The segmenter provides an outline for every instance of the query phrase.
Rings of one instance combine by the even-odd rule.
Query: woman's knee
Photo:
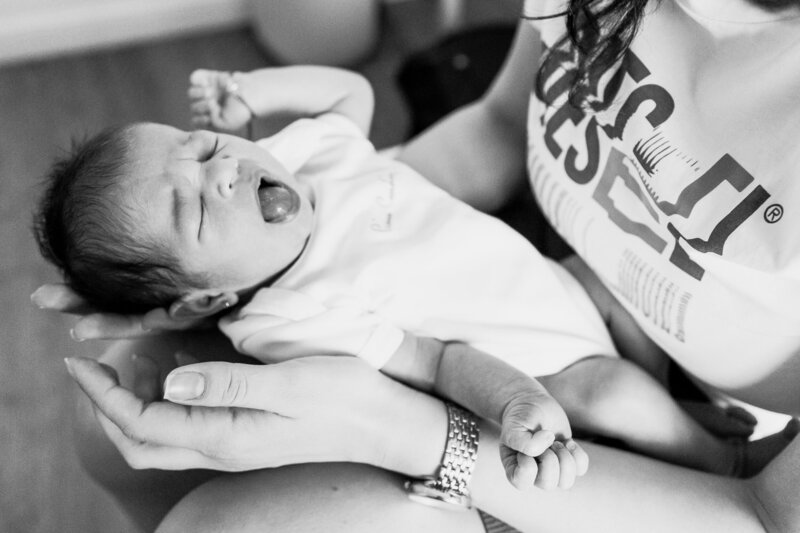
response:
[[[243,533],[254,531],[277,531],[286,532],[321,531],[354,533],[380,531],[482,532],[481,522],[476,513],[448,513],[412,502],[405,495],[401,478],[394,474],[363,465],[339,463],[300,465],[219,477],[197,488],[173,508],[157,530],[161,533],[182,532],[211,532],[233,530]]]

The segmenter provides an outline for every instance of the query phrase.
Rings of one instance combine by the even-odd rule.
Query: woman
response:
[[[578,48],[563,41],[565,18],[521,22],[512,52],[496,82],[481,101],[459,111],[409,144],[400,157],[449,191],[483,209],[500,207],[524,181],[526,161],[536,196],[550,220],[649,335],[713,393],[724,393],[781,413],[800,414],[798,315],[788,308],[798,287],[792,265],[797,244],[789,199],[798,190],[785,180],[799,164],[797,92],[800,12],[798,1],[664,1],[650,4],[629,0],[611,3],[607,16],[587,17],[585,2],[570,2]],[[217,365],[193,367],[208,389],[199,405],[250,406],[252,418],[228,417],[156,403],[146,410],[102,369],[84,361],[71,370],[94,402],[105,430],[130,463],[140,468],[242,470],[300,464],[207,481],[173,508],[162,525],[164,531],[236,528],[375,530],[481,530],[476,515],[434,512],[405,500],[400,479],[434,474],[442,453],[446,420],[443,404],[365,371],[348,359],[311,358],[267,367]],[[518,527],[537,531],[668,530],[794,531],[799,529],[800,444],[796,438],[759,476],[747,481],[719,478],[588,445],[591,470],[570,492],[516,492],[503,482],[493,429],[484,426],[472,488],[475,504]],[[99,477],[117,482],[117,495],[151,526],[199,479],[130,471],[119,461],[119,469]],[[146,353],[161,364],[179,343],[195,355],[220,356],[210,343],[197,350],[176,337],[118,346],[105,357],[145,399],[153,397],[158,368],[145,357],[130,365],[127,352]],[[93,316],[75,325],[78,337],[125,336],[142,327],[137,318],[100,317]],[[71,308],[70,295],[52,286],[38,294],[40,304],[64,310]],[[84,433],[91,466],[109,442],[91,426]],[[348,405],[366,390],[375,408],[355,419]],[[164,475],[172,483],[165,497],[143,490]],[[240,390],[243,382],[252,383],[245,398],[225,402],[219,390]],[[560,12],[560,2],[534,10],[532,1],[529,16]],[[307,464],[318,461],[348,461],[374,465],[381,470],[349,464]],[[617,39],[599,39],[595,27],[617,35]],[[158,327],[158,312],[144,322]]]

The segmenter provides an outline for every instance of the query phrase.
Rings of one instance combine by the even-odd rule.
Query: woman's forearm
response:
[[[578,531],[648,532],[657,533],[724,531],[728,533],[764,532],[750,489],[744,481],[715,476],[671,465],[633,454],[588,443],[582,443],[590,457],[590,470],[569,491],[519,491],[508,483],[499,459],[497,433],[495,426],[484,424],[479,445],[479,455],[471,486],[475,505],[523,531],[572,533]],[[793,531],[788,528],[765,531]]]
[[[692,532],[725,531],[729,533],[785,533],[798,531],[799,499],[796,488],[800,477],[800,440],[793,443],[762,475],[751,481],[721,477],[673,465],[638,455],[588,443],[582,443],[590,457],[590,470],[569,490],[544,490],[519,491],[508,482],[500,457],[497,425],[483,421],[476,467],[471,484],[474,504],[523,531],[572,533],[577,531],[652,532]],[[446,424],[446,414],[440,400],[406,389],[413,394],[402,393],[398,403],[385,417],[392,429],[386,433],[389,442],[378,466],[414,477],[434,474],[442,455],[445,437],[441,424]]]
[[[525,182],[525,133],[507,127],[505,120],[479,102],[460,109],[407,143],[397,158],[411,167],[433,183],[463,201],[483,211],[492,212],[505,205]]]
[[[432,182],[462,200],[484,211],[493,211],[503,206],[526,181],[526,132],[528,103],[541,49],[539,35],[528,22],[523,20],[519,25],[511,51],[503,67],[488,91],[479,101],[459,109],[407,143],[398,158],[419,172]]]

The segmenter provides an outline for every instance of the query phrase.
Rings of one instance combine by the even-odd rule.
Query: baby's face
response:
[[[133,127],[131,176],[120,186],[120,201],[133,216],[133,223],[143,238],[160,243],[174,252],[185,272],[208,275],[214,289],[238,291],[259,285],[283,271],[300,255],[311,232],[313,215],[309,191],[266,151],[250,141],[234,136],[204,131],[185,132],[165,125],[145,124]]]

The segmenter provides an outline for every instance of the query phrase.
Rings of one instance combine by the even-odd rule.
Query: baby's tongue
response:
[[[267,222],[275,222],[279,221],[292,213],[294,205],[294,199],[291,191],[283,187],[277,186],[271,186],[262,186],[258,191],[259,201],[263,218]]]

